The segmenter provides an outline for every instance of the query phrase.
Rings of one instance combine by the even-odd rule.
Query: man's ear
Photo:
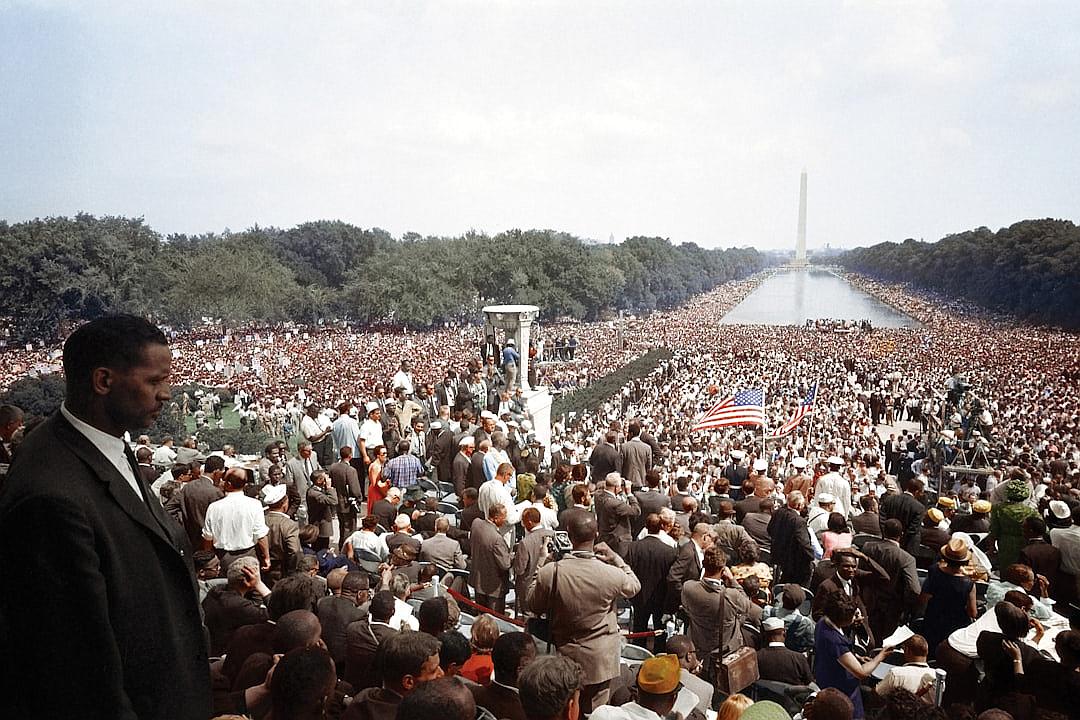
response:
[[[93,370],[91,376],[91,388],[93,393],[97,395],[108,395],[115,377],[113,371],[107,367],[98,367]]]
[[[402,677],[401,682],[401,686],[407,693],[412,691],[417,685],[415,677],[407,674]]]

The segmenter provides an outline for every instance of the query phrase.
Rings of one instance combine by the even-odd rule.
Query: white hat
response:
[[[374,411],[380,409],[379,403],[373,401],[365,404],[365,411],[369,414]]]
[[[573,451],[577,448],[576,447],[572,442],[564,442],[563,444],[563,448],[567,450]]]
[[[745,455],[744,451],[738,450],[732,450],[730,453],[731,458],[735,460],[741,460]]]
[[[441,421],[432,421],[430,424],[430,429],[435,430],[441,429],[442,425]]]
[[[498,420],[498,416],[487,410],[485,410],[480,413],[480,417],[483,419]]]
[[[263,501],[266,506],[271,506],[281,501],[287,495],[287,488],[285,484],[280,484],[276,485],[268,485],[263,491]]]
[[[510,346],[514,346],[516,344],[514,338],[510,338],[506,340],[506,345]]]
[[[784,622],[782,618],[776,617],[770,617],[762,621],[762,630],[765,632],[770,632],[784,628]]]
[[[1060,520],[1065,520],[1071,518],[1071,510],[1066,502],[1059,500],[1054,500],[1049,503],[1049,511],[1054,517]]]
[[[470,435],[465,435],[458,442],[459,446],[475,446],[475,440],[474,436]]]
[[[831,494],[827,492],[822,492],[816,496],[817,501],[819,506],[826,504],[831,504],[835,503],[835,497]]]
[[[758,472],[764,471],[768,469],[768,462],[763,459],[757,459],[753,465],[753,469]]]
[[[808,462],[804,457],[799,456],[792,459],[791,463],[793,467],[798,469],[802,469],[807,466]]]
[[[829,457],[827,461],[829,465],[843,465],[844,463],[843,459],[838,456],[834,455]]]

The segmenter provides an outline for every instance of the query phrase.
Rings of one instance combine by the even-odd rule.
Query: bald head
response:
[[[595,516],[580,514],[573,517],[568,525],[567,530],[571,542],[575,547],[587,545],[591,546],[597,535],[597,524]]]

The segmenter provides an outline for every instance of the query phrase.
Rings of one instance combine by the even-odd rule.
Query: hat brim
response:
[[[955,562],[969,562],[973,554],[970,548],[967,548],[964,556],[962,557],[954,555],[948,552],[950,547],[947,544],[940,547],[940,553],[944,559]]]

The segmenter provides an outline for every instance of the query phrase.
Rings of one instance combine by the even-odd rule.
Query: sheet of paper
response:
[[[882,642],[882,646],[898,647],[912,637],[914,633],[907,625],[899,627],[887,638]]]

